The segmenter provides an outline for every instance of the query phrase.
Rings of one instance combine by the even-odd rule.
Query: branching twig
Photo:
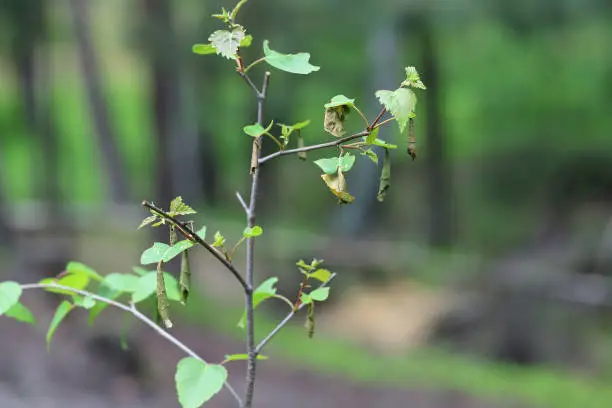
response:
[[[244,279],[232,264],[218,251],[195,233],[186,223],[179,220],[153,204],[143,200],[142,205],[154,212],[168,221],[186,238],[204,247],[232,273],[242,286],[246,294],[252,291],[252,285],[248,286]]]
[[[236,194],[237,198],[242,206],[244,210],[248,217],[249,212],[249,209],[245,201],[238,191],[236,191]]]
[[[386,108],[382,108],[380,112],[373,122],[366,128],[369,130],[373,130],[386,111]]]
[[[161,336],[168,340],[185,353],[190,356],[201,361],[206,362],[202,358],[187,346],[169,333],[137,309],[133,302],[128,305],[82,290],[62,285],[52,283],[48,284],[36,283],[31,284],[24,284],[20,285],[22,290],[35,289],[59,289],[91,298],[115,307],[131,314],[154,330]],[[228,382],[225,382],[225,386],[230,392],[239,404],[242,406],[242,401],[238,394]]]
[[[278,151],[274,153],[270,154],[259,159],[259,165],[261,165],[268,161],[277,157],[304,152],[321,149],[325,148],[338,146],[346,142],[362,137],[369,135],[370,131],[367,130],[348,136],[333,141],[315,145],[307,146],[300,148],[291,149],[282,151]]]
[[[258,345],[255,350],[256,356],[260,353],[266,345],[297,313],[300,310],[307,304],[301,303],[297,308],[293,308],[290,313],[264,338]],[[336,275],[335,273],[330,276],[328,280],[320,285],[319,288],[327,286]]]

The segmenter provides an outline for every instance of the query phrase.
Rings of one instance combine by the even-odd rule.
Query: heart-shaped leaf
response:
[[[213,364],[208,364],[192,357],[186,357],[178,362],[175,378],[179,402],[183,408],[198,408],[220,391],[227,379],[227,371],[224,366]]]

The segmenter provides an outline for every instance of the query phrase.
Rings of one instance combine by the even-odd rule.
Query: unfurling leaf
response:
[[[22,288],[18,283],[11,281],[8,281],[0,283],[0,315],[5,313],[18,303],[22,293]]]
[[[189,295],[191,283],[191,275],[189,262],[188,251],[183,251],[181,262],[181,267],[179,279],[179,286],[181,302],[183,305],[186,304]]]
[[[181,196],[179,196],[172,200],[170,206],[169,215],[174,216],[187,215],[192,214],[196,214],[196,211],[191,207],[184,203]]]
[[[390,157],[389,150],[385,148],[385,156],[383,164],[383,167],[380,178],[379,190],[377,196],[377,200],[380,202],[384,201],[385,196],[387,191],[390,186],[390,172],[391,174],[390,168],[391,164],[390,163]]]
[[[207,227],[205,226],[204,225],[201,229],[196,232],[197,237],[198,236],[203,240],[205,240],[206,237]]]
[[[64,300],[58,306],[54,315],[52,319],[46,335],[47,348],[49,351],[50,344],[53,336],[55,332],[59,325],[68,314],[73,308],[73,305],[68,301]]]
[[[246,36],[243,28],[237,28],[231,31],[219,30],[213,32],[208,39],[215,49],[216,53],[221,55],[226,58],[231,59],[236,57],[236,53],[241,42]]]
[[[414,111],[417,101],[416,96],[411,89],[403,88],[399,88],[394,91],[382,90],[377,91],[376,95],[379,100],[395,118],[399,127],[400,133],[403,133],[410,117],[414,117]]]
[[[269,41],[264,39],[263,46],[265,60],[269,65],[286,72],[298,74],[309,74],[320,69],[320,67],[309,64],[310,53],[285,54],[275,51],[269,48]]]
[[[179,361],[175,376],[178,398],[182,408],[199,408],[221,390],[227,379],[227,370],[222,365],[208,364],[201,360],[191,357],[186,357]]]
[[[280,137],[283,142],[283,147],[286,147],[289,143],[289,137],[294,131],[298,131],[298,139],[298,147],[300,147],[301,134],[299,132],[303,128],[310,124],[311,120],[306,120],[292,125],[280,124],[276,124],[281,127],[281,133]],[[302,148],[303,146],[303,140],[302,142]]]
[[[237,15],[237,14],[241,8],[247,1],[248,0],[240,0],[232,10],[230,14],[230,18],[234,21]]]
[[[314,302],[310,302],[309,304],[308,302],[308,311],[305,325],[307,332],[308,337],[311,338],[314,336],[315,328],[315,321]]]
[[[348,107],[341,105],[342,106],[327,108],[325,109],[324,120],[324,130],[336,137],[342,137],[346,132],[344,127],[344,123],[346,115],[349,111]]]
[[[17,302],[3,314],[6,316],[12,318],[18,321],[31,324],[35,324],[35,319],[31,311],[25,306],[21,302]]]
[[[274,286],[279,279],[276,277],[270,277],[258,286],[253,293],[253,310],[263,301],[276,295],[276,289]],[[244,329],[246,322],[246,310],[242,316],[237,326]]]
[[[217,231],[214,236],[214,241],[212,245],[214,247],[223,247],[226,241],[225,237],[219,232],[221,231]]]
[[[263,232],[263,231],[262,227],[258,226],[251,227],[253,228],[248,227],[243,231],[243,235],[245,238],[254,237],[260,236]]]
[[[171,328],[173,325],[171,321],[169,315],[169,303],[164,280],[163,272],[161,267],[164,262],[160,261],[157,266],[157,309],[160,317],[164,324],[165,328]]]
[[[321,175],[321,177],[333,194],[339,199],[339,203],[344,204],[351,203],[354,201],[354,197],[348,193],[347,188],[345,177],[340,168],[338,168],[337,173],[333,174],[325,174]]]
[[[401,84],[401,86],[414,87],[412,88],[427,89],[423,83],[420,78],[420,76],[414,66],[409,66],[405,68],[406,74],[406,79]]]

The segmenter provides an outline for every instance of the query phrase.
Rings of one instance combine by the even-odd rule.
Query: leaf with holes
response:
[[[406,88],[399,88],[394,91],[380,90],[376,92],[376,96],[379,100],[395,118],[398,124],[400,132],[403,133],[410,118],[414,116],[414,111],[417,101],[415,93],[411,90]]]
[[[246,37],[244,29],[240,28],[236,28],[230,32],[226,30],[218,30],[213,32],[208,39],[215,49],[216,53],[221,55],[226,58],[231,59],[236,57],[236,53],[241,42]]]

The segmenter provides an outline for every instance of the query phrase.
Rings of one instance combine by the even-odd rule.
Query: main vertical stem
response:
[[[246,243],[246,282],[249,289],[245,295],[246,321],[246,344],[248,356],[246,379],[246,389],[243,408],[251,408],[254,391],[255,378],[256,372],[256,356],[254,329],[253,284],[254,280],[254,237],[248,237]],[[256,220],[256,205],[258,188],[259,174],[260,169],[257,163],[261,155],[261,149],[262,137],[253,140],[253,150],[251,164],[251,173],[252,179],[249,204],[247,214],[247,222],[249,227],[254,227]],[[266,97],[270,74],[266,71],[261,91],[257,95],[257,122],[263,126],[263,105]]]

